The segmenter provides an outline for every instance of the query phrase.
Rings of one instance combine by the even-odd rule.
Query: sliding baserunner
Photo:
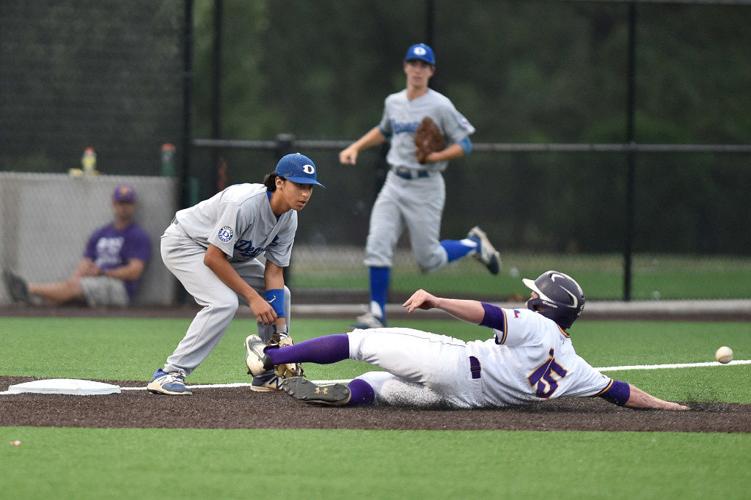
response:
[[[525,308],[504,309],[484,302],[437,297],[424,290],[417,290],[403,305],[410,314],[417,309],[441,309],[459,319],[493,329],[491,339],[466,342],[452,337],[406,328],[375,328],[314,338],[289,347],[267,347],[259,338],[248,342],[248,365],[252,373],[263,373],[275,365],[300,362],[331,363],[346,359],[366,361],[386,371],[364,373],[347,384],[316,384],[302,377],[289,378],[282,383],[282,389],[295,398],[310,403],[336,406],[377,404],[438,405],[460,408],[487,408],[526,404],[561,397],[580,397],[599,396],[615,404],[632,408],[686,410],[686,406],[659,399],[626,382],[611,379],[596,370],[575,352],[568,330],[584,309],[585,297],[580,285],[571,277],[558,271],[547,271],[534,280],[522,280],[532,292]]]

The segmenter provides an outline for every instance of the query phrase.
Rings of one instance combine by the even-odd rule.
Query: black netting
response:
[[[67,172],[70,167],[80,167],[82,153],[87,146],[93,146],[97,153],[97,169],[106,174],[160,175],[160,148],[163,143],[179,143],[182,123],[182,38],[184,3],[176,0],[155,2],[147,0],[121,2],[113,0],[49,1],[8,0],[0,3],[0,131],[0,170],[43,172]]]

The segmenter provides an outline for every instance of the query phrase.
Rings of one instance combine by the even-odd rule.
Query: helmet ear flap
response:
[[[538,297],[534,298],[530,298],[526,303],[528,309],[537,312],[543,311],[544,305],[543,300]]]

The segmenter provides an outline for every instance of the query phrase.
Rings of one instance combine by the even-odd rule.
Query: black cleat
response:
[[[351,393],[347,385],[335,383],[333,384],[316,384],[303,377],[291,377],[283,380],[280,387],[288,394],[294,398],[309,404],[327,406],[344,406],[351,400]]]

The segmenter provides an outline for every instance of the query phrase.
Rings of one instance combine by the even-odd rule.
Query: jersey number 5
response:
[[[554,354],[554,350],[550,348],[548,360],[534,371],[528,378],[530,385],[536,388],[536,396],[547,399],[555,392],[558,387],[557,380],[566,376],[567,371],[555,361]]]

